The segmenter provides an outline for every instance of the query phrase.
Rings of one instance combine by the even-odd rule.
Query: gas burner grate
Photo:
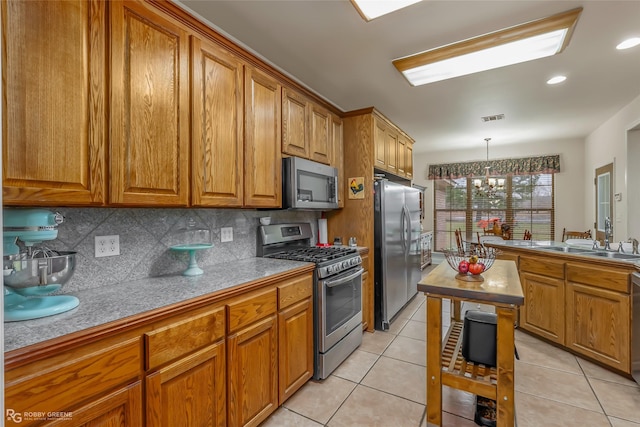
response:
[[[334,260],[353,254],[357,253],[357,249],[353,248],[339,247],[311,247],[307,248],[304,248],[280,252],[269,255],[266,257],[273,258],[300,261],[319,263]]]

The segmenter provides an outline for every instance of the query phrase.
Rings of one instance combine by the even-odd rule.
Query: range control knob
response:
[[[349,263],[348,261],[344,261],[343,263],[342,261],[342,268],[344,269],[348,268],[350,264]]]

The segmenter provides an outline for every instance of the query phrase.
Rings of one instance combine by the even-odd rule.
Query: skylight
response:
[[[423,0],[351,0],[354,6],[365,20],[368,21],[419,2]]]

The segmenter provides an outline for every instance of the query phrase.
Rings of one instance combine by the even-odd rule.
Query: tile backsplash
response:
[[[139,279],[182,272],[188,266],[188,253],[169,250],[172,232],[189,217],[211,229],[214,248],[198,251],[196,255],[198,265],[202,267],[256,256],[256,236],[260,217],[270,216],[273,224],[289,222],[311,222],[314,237],[312,243],[316,244],[318,212],[277,210],[265,211],[238,209],[214,209],[84,208],[45,208],[60,213],[66,218],[59,228],[57,239],[45,244],[53,250],[76,251],[76,269],[73,276],[61,291],[65,293]],[[119,235],[120,245],[120,256],[95,258],[95,236]],[[220,227],[233,227],[233,242],[220,243]]]

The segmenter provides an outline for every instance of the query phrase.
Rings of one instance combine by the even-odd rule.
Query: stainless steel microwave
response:
[[[283,159],[283,207],[289,209],[312,210],[329,210],[338,208],[337,184],[338,172],[336,168],[327,165],[297,157],[288,157]]]

